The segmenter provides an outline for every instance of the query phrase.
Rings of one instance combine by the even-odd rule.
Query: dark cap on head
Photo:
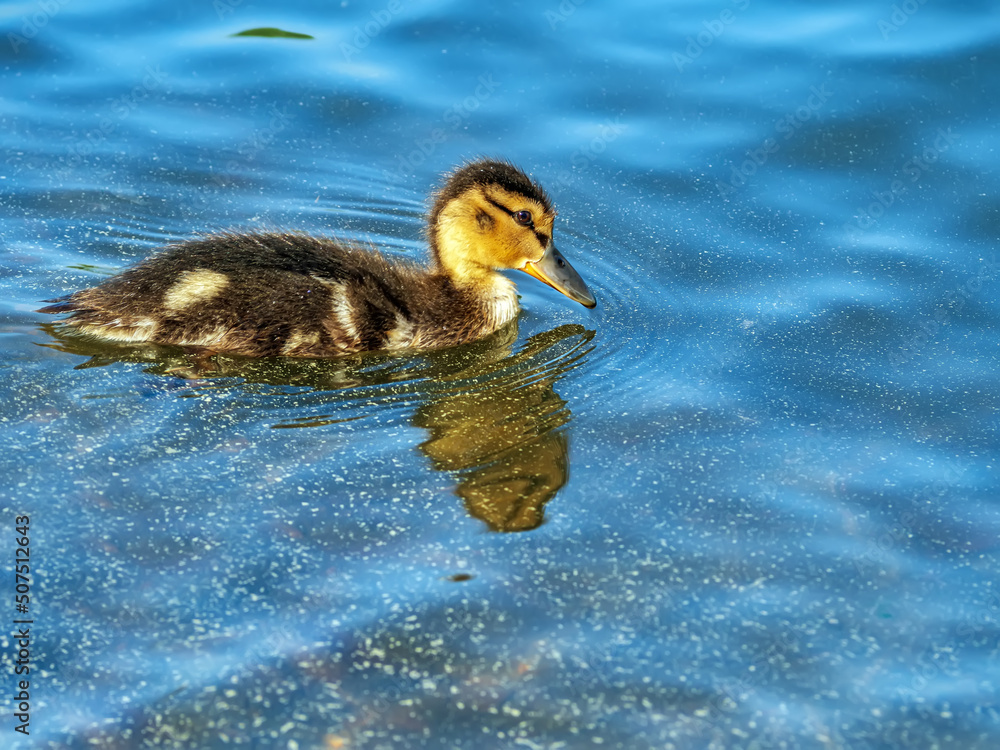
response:
[[[552,210],[551,202],[542,187],[510,162],[490,159],[482,159],[465,164],[450,175],[447,182],[436,195],[428,220],[431,225],[435,224],[442,209],[450,201],[475,186],[495,185],[511,192],[518,193],[534,200],[541,204],[547,212]]]

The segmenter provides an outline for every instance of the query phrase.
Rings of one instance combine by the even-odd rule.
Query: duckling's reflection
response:
[[[470,515],[486,523],[493,531],[513,532],[534,529],[544,521],[544,507],[566,483],[569,476],[568,439],[564,428],[572,416],[566,402],[554,391],[555,384],[588,354],[593,333],[578,325],[566,325],[532,336],[514,353],[518,327],[512,325],[483,340],[463,346],[406,357],[369,353],[335,360],[247,359],[215,355],[210,360],[184,350],[155,346],[126,346],[95,342],[68,334],[58,323],[41,326],[56,342],[45,346],[91,358],[76,369],[109,365],[114,362],[153,362],[146,372],[185,377],[236,377],[247,382],[310,387],[320,391],[396,384],[395,395],[405,394],[420,401],[411,421],[431,434],[419,447],[437,470],[457,474],[456,494],[463,500]],[[280,427],[317,426],[339,420],[313,416]]]
[[[460,478],[456,493],[464,500],[468,512],[498,531],[525,531],[542,524],[544,506],[569,479],[568,440],[563,427],[571,417],[565,401],[553,390],[556,382],[586,354],[592,334],[577,326],[564,326],[529,338],[521,350],[498,363],[486,362],[467,368],[461,377],[479,380],[478,386],[431,398],[419,407],[413,419],[414,425],[427,429],[431,437],[419,446],[438,470],[458,472]]]

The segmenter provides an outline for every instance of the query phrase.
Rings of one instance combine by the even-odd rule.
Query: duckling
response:
[[[71,313],[65,324],[83,333],[118,342],[169,344],[248,356],[328,357],[363,351],[439,348],[475,340],[500,329],[517,317],[519,308],[515,285],[497,269],[521,269],[590,309],[597,304],[586,283],[553,245],[554,210],[542,187],[509,162],[484,159],[466,164],[453,172],[435,196],[425,227],[432,262],[426,267],[355,245],[300,233],[222,233],[177,244],[96,286],[53,301],[39,313]]]

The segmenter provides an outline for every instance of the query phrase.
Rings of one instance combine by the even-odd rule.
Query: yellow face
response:
[[[524,271],[572,299],[588,307],[593,307],[597,304],[582,278],[556,248],[553,242],[553,227],[556,214],[537,187],[539,198],[509,189],[496,181],[473,184],[449,199],[440,198],[432,215],[431,224],[437,261],[445,272],[460,285],[487,287],[496,285],[500,279],[496,269],[516,269]]]
[[[441,264],[459,277],[475,276],[488,269],[523,269],[527,263],[539,261],[551,243],[555,213],[531,198],[504,189],[496,185],[476,185],[454,199],[445,207],[438,218],[437,237]]]

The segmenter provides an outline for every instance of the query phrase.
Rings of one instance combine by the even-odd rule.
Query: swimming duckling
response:
[[[518,311],[516,288],[498,269],[521,269],[591,309],[597,303],[584,282],[553,244],[554,209],[540,185],[508,162],[480,159],[456,170],[437,194],[426,225],[432,265],[424,267],[351,244],[297,233],[226,233],[180,243],[93,288],[78,291],[39,311],[47,313],[72,313],[65,323],[84,333],[120,342],[180,345],[252,356],[326,357],[361,351],[444,347],[474,340],[496,331],[514,319]]]

